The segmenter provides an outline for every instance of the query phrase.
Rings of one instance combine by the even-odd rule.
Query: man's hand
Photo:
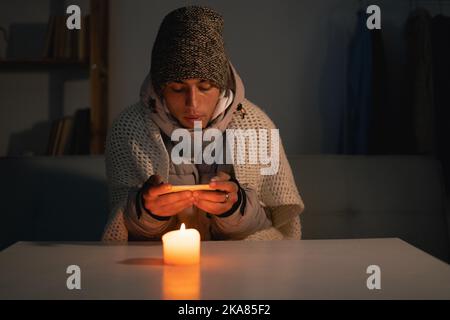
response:
[[[194,201],[193,195],[191,191],[185,191],[172,193],[168,193],[173,185],[162,182],[162,178],[158,175],[152,175],[147,181],[144,186],[144,189],[142,193],[143,201],[145,208],[153,214],[164,217],[172,216],[193,205]]]
[[[239,189],[237,184],[231,181],[229,181],[231,177],[227,174],[223,172],[219,172],[217,176],[211,179],[210,187],[218,191],[193,191],[194,201],[194,205],[206,212],[211,214],[218,215],[225,213],[231,209],[238,199],[238,193]]]

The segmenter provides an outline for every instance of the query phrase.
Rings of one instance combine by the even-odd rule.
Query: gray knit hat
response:
[[[225,89],[228,82],[229,72],[228,59],[225,52],[223,33],[224,20],[220,14],[209,8],[196,6],[189,6],[174,10],[165,17],[161,24],[152,50],[151,73],[152,81],[156,90],[160,90],[166,82],[177,81],[192,78],[197,78],[211,81],[221,89]]]

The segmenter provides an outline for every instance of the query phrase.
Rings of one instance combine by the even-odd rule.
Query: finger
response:
[[[167,215],[172,215],[176,214],[185,209],[192,206],[193,204],[193,200],[190,198],[182,200],[181,200],[163,207],[160,210],[166,214]]]
[[[170,192],[172,185],[167,183],[164,183],[159,185],[150,187],[145,193],[144,191],[143,197],[146,199],[154,199],[160,195]]]
[[[212,179],[211,177],[211,181],[227,181],[232,177],[226,173],[222,171],[219,171],[216,176],[215,175]]]
[[[176,214],[180,211],[178,207],[191,206],[193,205],[193,200],[191,198],[185,199],[175,202],[174,202],[165,206],[160,206],[156,205],[154,201],[149,201],[151,202],[147,205],[146,203],[146,207],[153,213],[162,216],[171,216]]]
[[[207,200],[213,202],[222,202],[229,201],[233,203],[237,201],[237,194],[235,193],[220,192],[208,191],[195,191],[193,194],[194,198],[196,198],[200,200]],[[226,195],[228,194],[229,195],[228,200],[226,196]]]
[[[236,192],[238,191],[238,187],[236,183],[229,181],[214,181],[210,183],[210,187],[216,190],[220,190],[225,191],[231,193]]]
[[[158,196],[155,201],[158,206],[165,206],[175,202],[187,199],[192,199],[193,197],[192,192],[190,191],[181,191],[183,192],[178,192],[165,194]]]
[[[213,202],[224,202],[226,199],[226,194],[225,192],[217,191],[194,191],[193,194],[194,198],[202,200],[207,200]]]
[[[213,202],[206,200],[199,200],[201,199],[194,201],[194,205],[206,212],[216,215],[221,214],[231,209],[232,205],[230,202],[221,203]]]

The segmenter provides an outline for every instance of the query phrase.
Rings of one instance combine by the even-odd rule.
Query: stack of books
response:
[[[77,155],[90,154],[90,109],[81,109],[76,111],[75,116],[67,116],[57,120],[53,121],[49,137],[47,151],[47,155],[55,156],[62,155]]]
[[[80,30],[75,29],[71,30],[67,28],[66,24],[67,16],[52,15],[49,19],[45,40],[43,56],[44,59],[57,59],[72,60],[86,62],[89,56],[90,40],[89,32],[90,28],[90,19],[89,15],[82,17]]]

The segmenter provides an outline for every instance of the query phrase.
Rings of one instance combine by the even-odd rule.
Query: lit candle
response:
[[[164,263],[172,265],[185,265],[198,264],[200,259],[200,233],[195,229],[185,229],[184,222],[181,226],[180,230],[170,231],[162,236],[163,247]]]

